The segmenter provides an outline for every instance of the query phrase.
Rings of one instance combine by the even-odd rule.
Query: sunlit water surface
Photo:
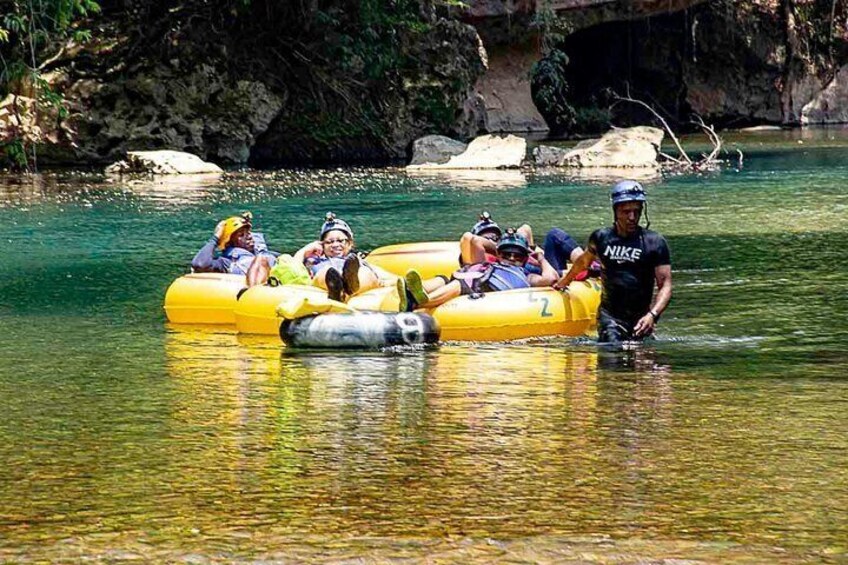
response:
[[[712,562],[812,562],[848,560],[848,272],[845,255],[848,245],[848,145],[839,131],[805,138],[796,133],[737,139],[746,152],[743,169],[649,183],[651,224],[667,236],[673,252],[675,296],[655,342],[624,352],[603,352],[587,339],[494,344],[445,344],[436,349],[359,352],[286,352],[277,340],[167,326],[162,309],[163,293],[222,217],[249,208],[274,248],[292,251],[315,236],[324,213],[331,209],[351,223],[363,250],[392,242],[455,238],[486,208],[503,224],[531,223],[538,234],[557,224],[584,241],[593,228],[609,223],[608,184],[551,173],[506,172],[414,177],[396,169],[229,173],[220,177],[129,182],[65,173],[28,181],[0,178],[0,238],[6,246],[0,276],[0,559],[12,561],[316,561],[428,559],[455,562],[642,562],[667,558]]]

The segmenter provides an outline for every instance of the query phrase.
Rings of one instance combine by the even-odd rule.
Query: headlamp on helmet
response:
[[[492,220],[490,213],[484,210],[479,217],[479,221],[472,227],[471,232],[474,235],[481,235],[482,233],[491,232],[496,235],[499,240],[503,234],[502,230],[498,224]]]
[[[515,228],[509,228],[500,240],[497,246],[497,252],[499,253],[506,251],[517,251],[528,257],[531,251],[526,238],[522,235],[516,232]]]
[[[333,212],[328,212],[325,217],[325,221],[320,231],[319,240],[323,240],[325,235],[329,232],[335,230],[339,230],[346,234],[348,238],[353,239],[353,233],[349,225],[343,220],[337,218]]]

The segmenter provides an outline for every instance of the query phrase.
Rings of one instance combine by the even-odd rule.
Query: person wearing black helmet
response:
[[[626,180],[614,185],[610,195],[614,216],[614,226],[597,230],[591,234],[586,251],[575,260],[569,270],[553,287],[566,290],[569,283],[596,258],[602,265],[602,295],[598,313],[598,325],[599,341],[604,343],[643,339],[653,333],[656,324],[672,297],[672,280],[669,248],[663,236],[649,229],[650,221],[644,228],[639,224],[644,211],[647,220],[647,201],[645,189],[636,181]],[[654,284],[658,290],[654,299]]]
[[[436,307],[457,296],[522,288],[549,286],[555,282],[558,276],[556,272],[545,259],[541,251],[532,252],[525,236],[510,228],[500,239],[496,246],[497,262],[486,261],[486,248],[491,241],[479,235],[467,234],[471,237],[463,237],[463,258],[467,261],[466,265],[456,272],[449,281],[439,278],[422,281],[419,273],[411,269],[406,276],[407,288],[414,299],[414,306],[424,308]],[[526,266],[531,255],[535,257],[541,269],[541,275],[529,271]]]
[[[472,236],[479,236],[487,240],[483,242],[485,253],[485,260],[494,263],[498,261],[496,247],[503,234],[503,230],[492,218],[491,214],[487,211],[483,211],[479,217],[479,221],[472,227],[470,231],[463,234],[460,241],[460,248],[467,251],[470,247],[469,243]],[[514,230],[517,233],[523,236],[527,241],[531,249],[534,248],[532,229],[528,224],[524,224]],[[474,263],[461,252],[459,263],[463,266]],[[531,271],[540,274],[541,269],[531,257]]]

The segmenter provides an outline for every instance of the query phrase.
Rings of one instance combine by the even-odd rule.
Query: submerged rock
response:
[[[200,157],[189,153],[169,150],[143,151],[128,152],[126,160],[119,161],[106,168],[106,174],[128,174],[137,173],[170,175],[171,174],[185,174],[218,173],[222,172],[221,168],[214,164],[203,161]]]
[[[410,165],[419,165],[427,163],[445,163],[452,157],[462,153],[468,148],[467,144],[461,142],[445,136],[435,135],[430,135],[417,139],[413,144],[413,154]]]
[[[462,154],[453,156],[445,163],[433,163],[413,164],[406,167],[411,170],[440,169],[482,169],[519,168],[526,157],[527,145],[526,139],[512,135],[484,135],[473,140]]]
[[[613,129],[597,140],[587,140],[568,150],[545,146],[536,147],[533,152],[534,162],[539,166],[548,166],[590,168],[658,168],[657,158],[664,134],[661,129],[644,126],[638,126],[633,128]]]

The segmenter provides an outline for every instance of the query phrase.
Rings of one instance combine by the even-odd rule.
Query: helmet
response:
[[[246,226],[251,227],[252,225],[252,212],[246,211],[241,214],[242,215],[229,217],[224,221],[224,225],[222,233],[218,243],[218,248],[221,250],[225,249],[229,244],[229,242],[233,234],[240,229]]]
[[[616,184],[611,190],[610,197],[613,207],[621,203],[634,201],[641,202],[647,202],[646,191],[639,182],[631,180],[625,180]]]
[[[514,228],[509,228],[504,236],[500,240],[497,246],[498,253],[508,249],[517,250],[526,255],[529,255],[531,251],[526,238],[522,235],[516,232]]]
[[[334,213],[328,212],[325,217],[325,221],[320,231],[319,240],[323,240],[324,236],[330,231],[337,230],[344,232],[350,239],[353,239],[353,232],[347,223],[343,220],[337,219]]]
[[[502,235],[502,231],[498,224],[492,220],[491,216],[488,211],[483,211],[479,217],[479,221],[472,227],[471,232],[474,235],[479,235],[485,232],[495,232],[499,240]]]

